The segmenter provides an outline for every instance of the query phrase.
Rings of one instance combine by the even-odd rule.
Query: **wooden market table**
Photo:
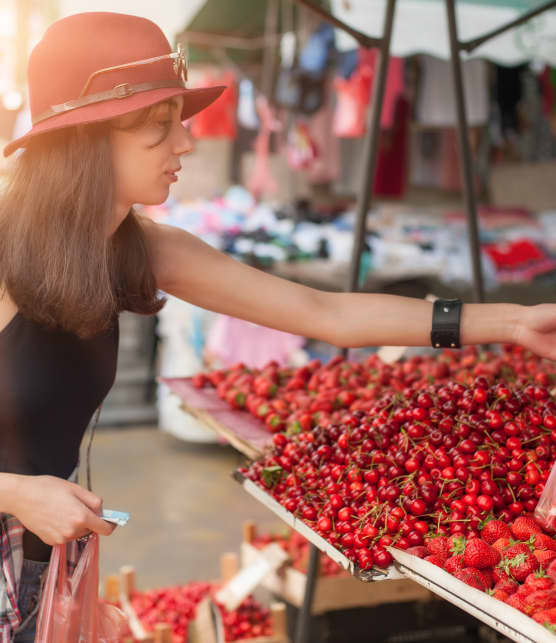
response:
[[[395,563],[385,570],[374,569],[362,570],[337,549],[293,514],[289,512],[262,488],[236,471],[233,476],[243,489],[311,543],[304,598],[296,630],[295,643],[308,643],[312,604],[318,572],[319,551],[323,552],[354,577],[365,583],[409,579],[444,599],[518,643],[556,643],[555,635],[526,615],[487,594],[469,586],[438,567],[401,550],[389,548]],[[219,399],[214,389],[196,389],[189,378],[159,378],[180,400],[183,409],[196,417],[208,427],[227,440],[240,452],[251,459],[261,456],[266,446],[271,444],[272,436],[261,422],[245,411],[232,410],[225,402]]]

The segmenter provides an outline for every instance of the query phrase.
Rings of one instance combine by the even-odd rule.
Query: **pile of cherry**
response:
[[[310,543],[295,530],[286,535],[263,533],[257,536],[251,543],[256,548],[262,549],[271,543],[278,543],[288,555],[291,562],[291,566],[301,572],[306,573],[308,564]],[[324,576],[335,576],[346,573],[341,567],[325,554],[320,554],[319,575]]]
[[[228,370],[198,375],[193,382],[199,387],[212,386],[233,408],[243,408],[264,421],[272,434],[272,445],[264,456],[241,471],[362,569],[389,566],[393,560],[385,547],[391,545],[404,549],[423,546],[428,536],[463,537],[468,543],[479,539],[484,522],[491,517],[506,525],[533,513],[556,456],[556,402],[551,391],[556,378],[556,364],[537,358],[518,347],[507,347],[499,355],[469,349],[416,358],[391,366],[383,363],[374,354],[364,363],[345,362],[338,358],[323,366],[317,360],[299,369],[285,369],[272,362],[260,371],[251,371],[240,364]]]
[[[206,597],[214,592],[215,586],[205,582],[191,582],[186,585],[134,593],[130,601],[139,619],[147,631],[152,631],[157,623],[168,623],[172,629],[174,643],[187,643],[189,622],[195,618],[197,605]],[[235,611],[229,613],[221,604],[219,607],[224,625],[226,641],[235,641],[272,635],[272,626],[269,610],[263,607],[251,597],[247,597]]]
[[[480,536],[466,539],[462,536],[430,536],[425,538],[424,546],[412,547],[407,551],[444,569],[465,583],[489,594],[528,615],[552,631],[556,633],[556,540],[542,531],[542,527],[531,517],[523,516],[517,518],[509,525],[499,519],[486,522],[480,531]]]

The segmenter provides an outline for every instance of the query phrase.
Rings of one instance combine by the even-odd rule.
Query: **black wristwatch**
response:
[[[432,328],[430,336],[433,348],[460,348],[460,323],[462,304],[461,300],[457,299],[443,300],[438,298],[433,305]]]

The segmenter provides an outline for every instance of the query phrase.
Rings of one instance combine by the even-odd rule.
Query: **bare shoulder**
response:
[[[2,284],[0,284],[0,332],[7,326],[17,313],[18,309],[16,304],[10,297],[8,292],[4,289]]]

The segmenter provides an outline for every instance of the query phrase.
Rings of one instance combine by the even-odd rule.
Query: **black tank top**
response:
[[[110,329],[92,338],[84,340],[69,332],[45,328],[18,313],[0,333],[0,472],[34,475],[53,475],[67,479],[77,464],[81,440],[94,412],[104,399],[114,382],[117,360],[119,328],[117,319]]]

